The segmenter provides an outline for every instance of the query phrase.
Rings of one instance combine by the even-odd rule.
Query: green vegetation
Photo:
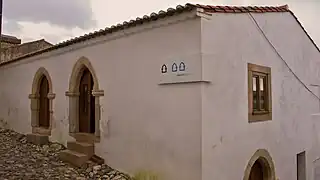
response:
[[[140,171],[136,173],[133,177],[133,180],[160,180],[159,176],[155,173],[150,171],[148,171],[142,170],[144,171]]]

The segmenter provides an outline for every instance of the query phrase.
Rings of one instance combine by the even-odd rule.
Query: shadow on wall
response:
[[[52,122],[52,127],[50,139],[53,142],[57,142],[66,146],[68,141],[72,140],[72,139],[69,135],[69,126],[68,122],[70,121],[68,119],[65,115],[63,119],[55,119],[55,117],[53,117]]]
[[[2,128],[9,129],[10,127],[9,122],[11,111],[11,109],[6,107],[5,105],[10,105],[10,102],[8,98],[4,92],[0,92],[0,100],[1,98],[0,107],[1,107],[0,110],[0,128]]]
[[[0,128],[9,129],[10,128],[8,122],[7,124],[7,120],[6,122],[3,118],[0,118]]]

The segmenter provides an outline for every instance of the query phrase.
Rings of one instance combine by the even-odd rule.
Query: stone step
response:
[[[80,142],[93,143],[95,142],[95,138],[94,134],[84,133],[76,133],[75,132],[74,137],[76,140],[76,141]]]
[[[46,135],[50,135],[51,134],[51,130],[47,128],[39,127],[33,127],[32,129],[32,133]]]
[[[75,141],[69,141],[71,142],[67,142],[67,148],[70,150],[85,154],[89,156],[90,158],[94,153],[94,145],[92,143],[88,143]]]
[[[100,165],[104,164],[105,163],[103,158],[100,157],[96,155],[93,155],[90,159],[91,161]]]
[[[48,135],[45,135],[34,133],[30,134],[27,134],[27,142],[32,143],[36,145],[44,145],[49,143],[49,139]]]
[[[60,159],[73,165],[77,167],[80,167],[86,163],[90,158],[88,155],[80,153],[67,149],[62,151],[59,154]]]

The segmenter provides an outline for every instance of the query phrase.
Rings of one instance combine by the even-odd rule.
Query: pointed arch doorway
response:
[[[89,133],[94,134],[95,132],[95,107],[94,109],[95,103],[95,99],[93,95],[92,94],[94,83],[92,75],[89,70],[85,67],[84,68],[81,77],[79,87],[79,132],[85,133]]]
[[[101,116],[100,97],[104,96],[104,91],[99,89],[99,82],[96,75],[95,71],[90,61],[85,57],[81,57],[76,63],[73,68],[70,78],[69,85],[69,89],[66,93],[66,95],[69,99],[69,134],[76,139],[78,138],[82,139],[83,136],[90,137],[89,139],[93,140],[96,142],[100,142],[100,120]]]
[[[29,94],[29,98],[31,102],[31,119],[32,133],[42,134],[46,135],[50,135],[51,133],[52,126],[53,122],[53,99],[55,98],[55,94],[53,93],[52,82],[48,72],[44,67],[40,67],[35,74],[33,80],[31,94]]]
[[[255,152],[255,153],[250,159],[245,171],[243,180],[276,180],[275,177],[275,167],[272,159],[268,151],[264,149],[260,149]]]

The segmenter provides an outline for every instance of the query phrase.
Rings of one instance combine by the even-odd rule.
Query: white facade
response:
[[[307,180],[316,180],[313,176],[314,162],[319,156],[319,117],[312,115],[319,112],[319,100],[312,95],[294,76],[259,30],[253,19],[255,19],[273,45],[292,70],[303,82],[310,89],[319,97],[319,89],[309,85],[314,84],[319,85],[319,72],[320,54],[292,15],[288,13],[253,13],[252,17],[248,14],[215,14],[208,19],[202,19],[202,42],[201,46],[204,76],[212,83],[202,85],[202,160],[203,164],[202,171],[202,179],[207,180],[212,179],[231,180],[241,179],[250,157],[259,149],[266,149],[270,153],[275,165],[276,176],[281,180],[297,179],[296,154],[306,150],[307,164]],[[272,121],[248,123],[248,84],[247,63],[251,63],[271,67],[272,81]]]
[[[306,150],[308,180],[314,180],[314,162],[320,155],[318,136],[320,128],[319,117],[315,114],[319,113],[319,102],[292,74],[261,33],[248,13],[238,14],[225,14],[200,15],[196,11],[192,11],[100,37],[8,64],[0,66],[0,120],[7,122],[10,128],[22,133],[31,133],[31,110],[28,96],[31,92],[33,79],[38,69],[42,67],[46,69],[52,81],[52,92],[56,94],[53,103],[53,115],[51,140],[65,144],[73,138],[69,134],[69,101],[65,93],[69,88],[69,82],[72,70],[77,61],[83,57],[90,61],[99,83],[99,88],[105,92],[100,99],[101,110],[100,131],[101,141],[95,144],[95,153],[104,158],[107,164],[114,168],[133,174],[143,170],[153,172],[163,179],[170,180],[182,179],[187,180],[237,180],[242,179],[249,160],[258,149],[264,149],[269,152],[275,165],[276,175],[280,180],[296,179],[296,154]],[[318,89],[310,84],[320,85],[318,69],[320,54],[292,15],[288,13],[270,13],[252,14],[269,39],[296,75],[319,97]],[[271,121],[248,123],[248,105],[247,62],[272,67],[272,103],[273,115]],[[187,69],[183,72],[171,73],[171,64],[184,62]],[[165,63],[168,69],[167,74],[161,74],[160,68]]]
[[[31,121],[30,100],[28,96],[31,92],[33,79],[38,69],[43,66],[48,72],[51,78],[53,91],[56,95],[53,101],[53,125],[51,140],[65,144],[70,138],[68,124],[69,101],[65,94],[69,87],[69,81],[73,67],[81,57],[86,57],[91,63],[99,82],[100,89],[104,91],[104,96],[100,97],[101,112],[101,142],[95,144],[95,153],[104,158],[107,164],[114,168],[133,174],[141,170],[154,171],[171,179],[199,179],[201,171],[201,98],[200,93],[201,87],[190,84],[174,86],[159,86],[160,68],[163,62],[175,58],[186,57],[196,61],[200,61],[200,19],[193,14],[187,13],[167,19],[158,21],[122,32],[118,32],[69,47],[26,59],[0,67],[1,79],[1,118],[8,122],[10,127],[22,133],[31,133]],[[128,36],[123,33],[134,33]],[[87,46],[80,49],[76,49],[82,46]]]

